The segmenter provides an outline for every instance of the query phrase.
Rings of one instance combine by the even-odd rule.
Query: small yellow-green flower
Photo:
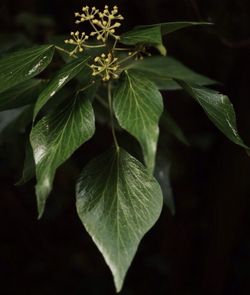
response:
[[[110,35],[116,39],[117,39],[121,38],[117,35],[115,33],[116,28],[120,27],[121,25],[122,24],[118,21],[124,19],[122,15],[118,14],[118,10],[117,6],[114,6],[112,10],[110,11],[108,6],[106,5],[103,11],[98,13],[99,19],[97,18],[93,19],[92,22],[93,26],[95,29],[95,31],[91,32],[90,36],[96,36],[97,40],[101,40],[102,42],[106,42],[106,41]]]
[[[68,44],[75,45],[75,49],[70,52],[70,55],[73,55],[83,51],[84,48],[105,47],[107,44],[107,39],[111,36],[117,40],[121,38],[116,34],[116,29],[122,25],[119,21],[124,19],[122,15],[118,13],[118,7],[114,6],[112,10],[110,10],[107,4],[102,12],[95,7],[84,6],[81,12],[75,12],[75,17],[77,18],[76,23],[77,24],[83,23],[87,21],[92,26],[93,30],[89,35],[96,38],[97,40],[102,42],[102,44],[92,45],[85,44],[85,41],[90,38],[88,37],[85,32],[80,33],[79,31],[71,33],[72,38],[64,41]]]
[[[117,62],[118,58],[114,57],[113,56],[111,53],[108,53],[107,55],[103,53],[99,58],[99,56],[94,59],[95,64],[92,64],[91,67],[93,72],[92,73],[93,76],[99,75],[101,76],[103,81],[108,81],[111,79],[116,79],[120,76],[118,74],[119,66]]]
[[[90,10],[89,6],[86,6],[82,8],[82,13],[76,12],[75,15],[76,18],[80,18],[77,20],[76,19],[76,24],[83,23],[81,22],[89,21],[93,20],[95,16],[99,11],[99,10],[95,8],[97,7],[92,7]]]
[[[71,32],[72,39],[65,40],[66,45],[67,44],[71,44],[76,46],[74,50],[70,52],[70,55],[73,55],[79,52],[83,52],[84,48],[84,45],[85,41],[89,39],[89,35],[88,37],[84,32],[81,33],[78,31],[74,32]]]

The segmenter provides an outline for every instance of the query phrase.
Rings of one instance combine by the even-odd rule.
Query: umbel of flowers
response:
[[[111,10],[106,4],[103,11],[101,11],[95,7],[84,6],[81,12],[75,12],[76,24],[81,24],[87,22],[90,24],[93,29],[88,36],[85,32],[71,32],[71,38],[64,41],[66,44],[75,45],[74,49],[70,53],[71,56],[75,56],[77,54],[83,52],[87,48],[103,47],[107,47],[107,43],[109,38],[110,37],[114,39],[113,46],[108,53],[102,53],[101,55],[94,58],[94,63],[90,66],[92,69],[92,76],[100,75],[103,81],[108,81],[111,79],[115,79],[119,77],[119,67],[118,58],[114,55],[116,43],[121,37],[116,33],[116,29],[121,26],[121,21],[124,19],[122,15],[118,13],[118,7],[114,6]],[[97,45],[92,45],[87,43],[90,37],[95,38],[98,43]]]

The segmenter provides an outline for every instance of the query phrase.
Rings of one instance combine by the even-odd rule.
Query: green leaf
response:
[[[236,144],[241,146],[247,149],[249,149],[245,144],[240,137],[238,133],[236,122],[236,117],[235,112],[233,106],[228,97],[216,91],[206,88],[198,86],[194,86],[189,84],[182,81],[177,81],[182,87],[185,90],[199,103],[206,113],[208,117],[214,124],[217,128],[223,132],[226,137]]]
[[[15,86],[0,94],[0,111],[11,109],[23,106],[32,103],[36,100],[39,93],[39,91],[44,82],[42,80],[36,79],[30,79],[32,80],[25,81]]]
[[[18,182],[17,181],[16,185],[22,185],[29,181],[30,180],[35,176],[35,170],[36,170],[34,157],[32,147],[29,140],[28,140],[26,144],[25,155],[24,163],[23,168],[22,175]]]
[[[137,26],[130,31],[127,32],[121,35],[121,43],[128,45],[132,45],[140,43],[155,44],[162,44],[162,35],[168,34],[187,27],[201,25],[211,25],[211,23],[205,22],[168,22],[166,23],[155,24],[149,25],[145,25]]]
[[[134,45],[139,43],[156,44],[161,44],[162,42],[162,36],[160,26],[154,26],[145,28],[136,27],[130,31],[125,33],[121,35],[121,39],[120,42],[126,45]]]
[[[52,189],[52,185],[55,174],[57,168],[72,155],[74,151],[78,148],[85,142],[93,136],[95,128],[94,123],[94,115],[92,107],[88,99],[79,95],[72,99],[65,106],[65,102],[51,113],[40,120],[33,128],[30,136],[31,144],[33,149],[36,167],[36,173],[37,181],[36,190],[38,206],[39,217],[41,217],[43,213],[47,197]]]
[[[1,68],[0,77],[0,93],[21,83],[28,80],[37,75],[45,69],[51,61],[54,53],[54,46],[50,45],[42,45],[44,46],[39,46],[29,49],[22,50],[8,55],[4,57],[0,60],[0,70]]]
[[[141,239],[148,230],[152,227],[159,217],[162,207],[163,199],[161,190],[159,184],[142,164],[123,149],[116,150],[112,149],[90,162],[83,170],[77,183],[76,191],[77,201],[77,208],[78,214],[83,224],[97,246],[111,270],[113,275],[117,292],[121,290],[125,276],[135,254]]]
[[[189,146],[190,145],[184,134],[182,130],[178,125],[174,118],[170,115],[168,111],[165,110],[161,118],[160,123],[163,128],[177,139],[182,143],[187,146]]]
[[[152,173],[154,167],[155,157],[159,131],[158,123],[163,110],[163,106],[162,97],[156,86],[141,73],[136,71],[128,70],[124,74],[122,79],[115,92],[113,100],[113,106],[116,117],[121,127],[127,131],[136,138],[139,142],[143,151],[145,164]]]
[[[150,57],[140,61],[134,63],[130,65],[131,68],[136,69],[141,71],[151,80],[157,85],[159,89],[164,90],[168,90],[170,81],[170,79],[177,79],[186,81],[194,83],[201,86],[215,84],[216,81],[195,72],[184,65],[180,62],[173,58],[168,56],[165,57],[161,56],[157,56],[153,57]],[[178,86],[177,86],[171,82],[174,88],[178,89]]]
[[[55,76],[46,87],[39,96],[34,110],[34,119],[42,108],[59,90],[67,83],[71,80],[81,71],[83,71],[86,66],[88,58],[90,57],[84,57],[83,59],[79,58],[74,60],[70,63],[65,65]],[[84,76],[84,71],[83,74]]]
[[[168,34],[176,31],[182,29],[193,26],[208,25],[212,25],[212,23],[206,22],[197,22],[185,21],[181,21],[179,22],[169,22],[157,24],[142,26],[137,26],[140,28],[142,27],[146,29],[147,28],[149,28],[153,26],[160,26],[162,35]]]

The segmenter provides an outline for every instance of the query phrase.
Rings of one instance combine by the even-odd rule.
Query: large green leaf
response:
[[[159,185],[156,181],[142,164],[123,149],[116,150],[112,149],[90,162],[83,170],[77,184],[77,210],[80,218],[86,229],[101,252],[113,275],[117,292],[121,290],[124,279],[127,271],[135,254],[140,241],[146,232],[152,227],[159,217],[162,207],[162,193]]]
[[[144,156],[144,160],[151,173],[154,167],[155,157],[159,131],[158,123],[163,110],[162,96],[155,85],[141,73],[133,70],[127,70],[124,75],[114,94],[113,103],[114,111],[119,124],[139,141],[143,151]]]
[[[32,80],[25,81],[15,86],[0,94],[0,111],[11,109],[23,106],[28,104],[33,103],[36,101],[40,90],[44,83],[42,80],[38,79],[30,79]]]
[[[67,83],[77,75],[81,71],[83,71],[86,66],[87,61],[90,57],[85,57],[83,58],[79,58],[74,60],[70,63],[65,65],[55,76],[46,87],[39,96],[34,110],[34,119],[38,113],[42,108],[59,90]],[[83,74],[84,76],[84,71]]]
[[[92,107],[88,99],[79,95],[72,99],[65,106],[65,103],[50,114],[42,118],[33,128],[30,136],[31,144],[33,149],[36,168],[37,183],[36,188],[39,216],[40,218],[44,210],[46,200],[51,190],[54,177],[57,168],[72,155],[75,150],[86,141],[91,138],[94,133],[95,128],[94,123],[94,115]]]
[[[214,123],[217,128],[223,132],[225,136],[235,143],[245,148],[249,149],[244,143],[240,137],[237,129],[235,112],[233,106],[228,97],[216,91],[202,87],[198,86],[194,86],[179,80],[179,83],[183,88],[185,90],[199,103],[206,113],[209,119]]]
[[[171,80],[173,90],[174,89],[178,89],[175,84],[173,84],[172,79],[178,79],[194,83],[198,85],[208,85],[215,84],[215,81],[207,77],[197,73],[187,67],[180,62],[173,58],[168,56],[165,57],[161,56],[156,56],[152,57],[146,58],[144,60],[132,63],[130,66],[131,67],[138,70],[143,71],[144,74],[157,85],[159,89],[164,90],[168,90],[170,85],[169,84]]]
[[[8,55],[4,57],[0,60],[0,93],[10,88],[15,86],[20,83],[30,79],[37,75],[45,69],[51,61],[54,53],[54,45],[42,45],[44,46],[39,46],[29,49],[22,50]]]
[[[125,33],[121,35],[121,43],[128,45],[132,45],[140,43],[153,44],[161,44],[162,42],[162,35],[168,34],[187,27],[201,25],[208,25],[211,23],[203,22],[168,22],[166,23],[155,24],[149,25],[145,25],[137,26],[130,31],[126,32]]]

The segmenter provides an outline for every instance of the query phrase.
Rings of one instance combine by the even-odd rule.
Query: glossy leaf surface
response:
[[[117,291],[120,291],[127,271],[135,254],[140,241],[146,232],[152,227],[159,217],[162,207],[163,199],[160,187],[156,180],[149,174],[147,170],[142,164],[123,149],[116,150],[112,149],[90,162],[83,170],[77,184],[77,210],[80,218],[86,229],[103,255],[106,262],[112,271]]]
[[[84,69],[86,66],[86,62],[87,64],[88,57],[84,57],[86,58],[80,59],[81,58],[72,61],[71,63],[65,65],[54,77],[47,86],[42,92],[39,96],[37,102],[35,106],[34,115],[34,119],[38,113],[42,108],[59,90],[67,83],[72,79],[81,71],[83,71],[82,73],[84,76]]]
[[[235,113],[234,108],[228,97],[218,92],[207,88],[203,88],[198,86],[193,86],[184,82],[179,81],[180,85],[199,103],[206,113],[208,117],[214,124],[217,128],[223,132],[225,136],[235,143],[245,148],[249,149],[244,143],[239,135],[237,128],[236,121],[236,117]]]
[[[54,46],[50,45],[44,45],[40,46],[15,52],[4,57],[0,61],[0,93],[19,84],[32,78],[37,75],[45,69],[51,61],[54,53]]]
[[[95,130],[94,121],[94,115],[92,107],[87,97],[77,96],[75,98],[70,100],[66,105],[60,106],[55,111],[44,117],[33,127],[30,137],[31,143],[33,149],[36,168],[37,183],[36,188],[39,216],[40,218],[44,210],[46,200],[51,190],[54,177],[57,168],[72,155],[72,153],[86,141],[91,138]]]
[[[141,73],[136,71],[130,70],[132,71],[126,71],[114,94],[113,102],[113,106],[116,117],[120,125],[138,140],[141,146],[143,153],[145,162],[150,171],[153,171],[159,131],[158,123],[163,110],[163,106],[162,97],[156,86]]]

